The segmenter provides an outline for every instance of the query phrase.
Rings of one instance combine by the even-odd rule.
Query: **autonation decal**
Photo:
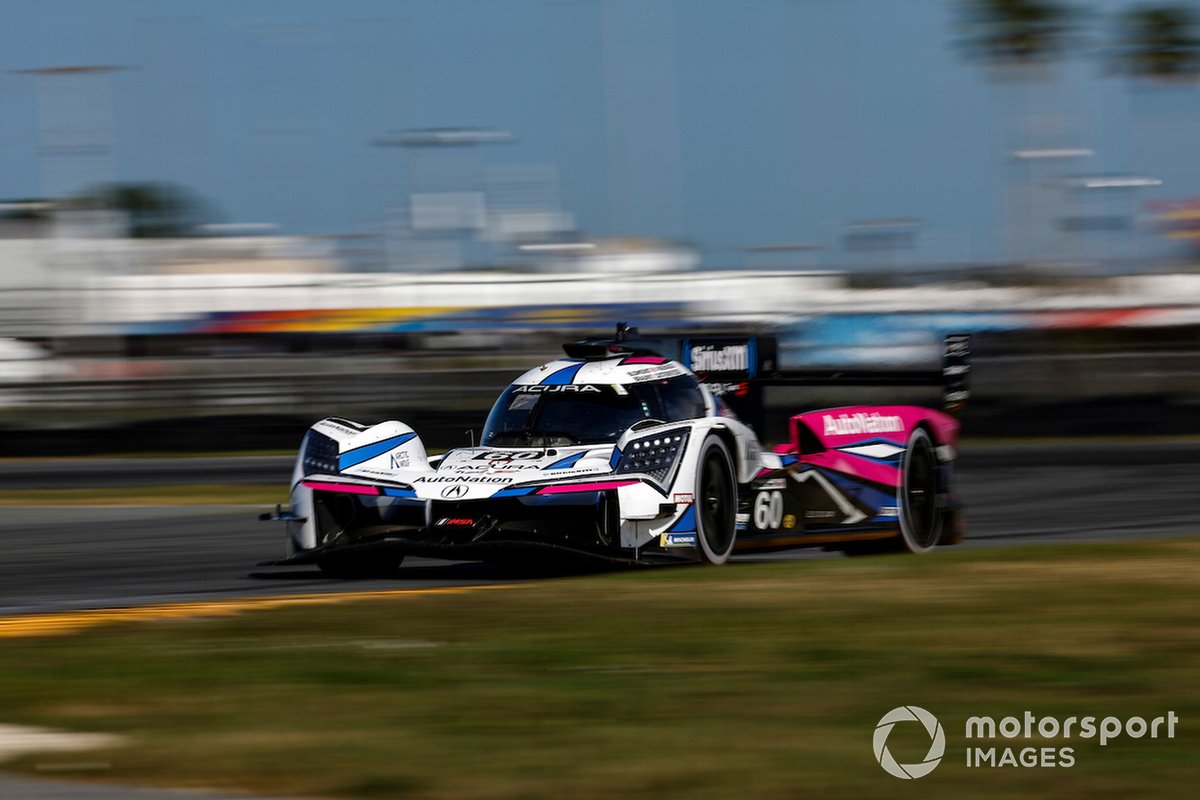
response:
[[[844,413],[839,416],[823,415],[823,432],[825,436],[838,435],[858,435],[876,433],[898,432],[904,430],[904,425],[901,417],[892,415],[882,415],[877,412],[858,412],[851,414]]]
[[[1037,715],[1027,710],[1020,716],[971,716],[966,720],[963,733],[965,765],[969,768],[1067,768],[1075,766],[1080,756],[1081,742],[1097,743],[1100,748],[1107,748],[1121,739],[1174,739],[1180,718],[1174,711],[1148,718],[1141,716],[1124,717],[1087,715],[1062,717]],[[875,759],[886,772],[900,779],[917,779],[929,774],[947,757],[947,743],[941,722],[930,712],[915,706],[901,706],[886,713],[876,726],[873,742]],[[922,732],[930,741],[928,752],[922,760],[912,763],[898,763],[887,745],[894,728],[905,723],[917,723],[911,727]]]

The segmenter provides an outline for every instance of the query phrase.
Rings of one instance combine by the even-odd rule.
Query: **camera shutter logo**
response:
[[[942,727],[936,718],[928,710],[915,706],[905,706],[896,708],[886,713],[880,720],[874,732],[873,743],[874,754],[881,767],[890,774],[900,779],[913,779],[920,778],[928,774],[940,763],[945,751],[945,735]],[[910,764],[901,764],[896,761],[886,746],[887,740],[894,726],[900,722],[918,722],[923,725],[931,740],[930,748],[921,762]]]

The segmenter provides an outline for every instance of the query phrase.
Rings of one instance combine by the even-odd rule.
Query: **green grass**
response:
[[[177,505],[270,504],[287,501],[287,486],[275,484],[181,484],[177,485],[98,488],[57,489],[0,489],[0,506],[118,505]]]
[[[275,794],[378,798],[574,798],[1014,797],[1104,798],[1193,796],[1200,777],[1200,541],[945,552],[922,558],[870,558],[642,571],[536,582],[511,590],[448,596],[420,596],[249,613],[233,618],[127,623],[69,637],[0,640],[0,722],[124,734],[128,746],[85,756],[28,756],[14,764],[25,771],[58,760],[108,761],[112,769],[91,777],[177,786],[234,787]],[[1173,710],[1183,719],[1176,739],[1057,742],[1075,746],[1075,768],[967,769],[962,728],[968,715],[1019,716],[1027,709],[1043,715],[1154,716]],[[939,716],[947,733],[947,758],[931,776],[900,782],[881,771],[871,752],[872,730],[886,710],[917,704]],[[890,743],[901,760],[917,760],[926,746],[898,730]]]

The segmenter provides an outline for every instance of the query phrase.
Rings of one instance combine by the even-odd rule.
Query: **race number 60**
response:
[[[770,491],[757,493],[754,503],[754,519],[755,527],[760,530],[779,529],[783,516],[783,499],[781,491]]]

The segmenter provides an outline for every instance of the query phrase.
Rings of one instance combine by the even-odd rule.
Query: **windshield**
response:
[[[563,385],[514,385],[509,387],[496,402],[486,422],[481,443],[486,446],[564,446],[574,444],[611,443],[630,427],[644,420],[672,422],[702,417],[706,414],[703,396],[695,378],[688,374],[658,381],[624,385],[583,384]]]
[[[641,420],[656,418],[656,397],[639,386],[615,387],[609,385],[521,386],[514,385],[509,387],[498,399],[487,419],[481,442],[487,446],[557,446],[614,442],[627,428]]]

